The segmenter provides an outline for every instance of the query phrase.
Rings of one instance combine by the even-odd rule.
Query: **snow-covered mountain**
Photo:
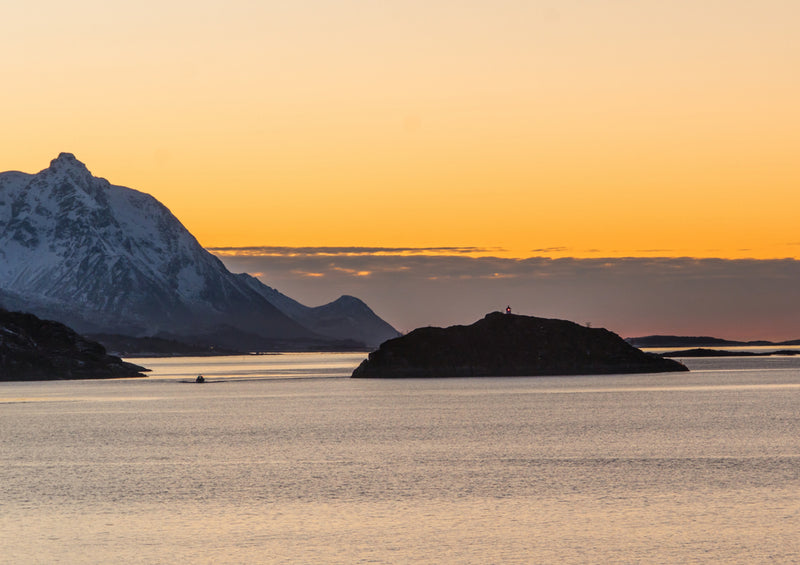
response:
[[[10,309],[23,310],[64,323],[83,333],[115,333],[138,336],[166,335],[207,340],[228,335],[227,347],[243,340],[250,347],[274,348],[289,343],[310,347],[329,346],[331,339],[351,339],[372,346],[398,334],[359,300],[345,297],[321,308],[307,308],[249,276],[231,274],[218,259],[204,249],[168,209],[151,196],[92,176],[84,164],[68,153],[62,153],[44,170],[34,175],[13,171],[0,174],[0,304]],[[336,310],[335,321],[328,320],[326,309]],[[343,301],[348,307],[334,306]]]

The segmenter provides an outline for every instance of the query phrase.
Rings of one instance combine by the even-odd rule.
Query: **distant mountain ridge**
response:
[[[627,342],[637,347],[661,348],[676,347],[696,347],[729,346],[733,347],[740,346],[781,346],[800,345],[800,339],[777,342],[763,340],[749,341],[741,341],[729,340],[705,336],[683,336],[661,335],[653,335],[649,336],[625,338]]]
[[[313,328],[318,334],[333,338],[344,336],[373,346],[400,335],[396,330],[378,316],[362,300],[345,294],[332,302],[318,307],[308,307],[294,300],[247,274],[238,274],[241,280],[289,317],[306,327]],[[380,336],[380,342],[375,340],[376,336]]]
[[[204,249],[168,209],[151,196],[92,176],[88,169],[70,153],[62,153],[44,170],[34,175],[13,171],[0,174],[0,303],[8,309],[30,311],[39,316],[63,322],[82,333],[109,333],[136,336],[165,336],[235,348],[278,349],[372,346],[400,334],[357,299],[348,296],[318,308],[308,308],[246,274],[234,275],[227,270],[220,260]]]

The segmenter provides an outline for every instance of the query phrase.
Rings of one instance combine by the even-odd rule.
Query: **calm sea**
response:
[[[135,360],[154,369],[148,379],[0,384],[0,563],[797,563],[800,556],[800,357],[687,360],[691,373],[626,376],[360,381],[346,378],[364,354],[295,354],[264,356]],[[191,383],[202,372],[206,384]]]

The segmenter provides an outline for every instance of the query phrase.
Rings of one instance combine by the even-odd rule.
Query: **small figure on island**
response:
[[[511,307],[509,306],[507,306],[505,310],[506,315],[507,314],[511,314]]]
[[[203,375],[198,375],[195,382],[198,383],[204,383],[205,381]]]

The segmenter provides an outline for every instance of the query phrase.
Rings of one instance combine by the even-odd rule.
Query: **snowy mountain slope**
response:
[[[68,153],[61,153],[46,169],[34,175],[17,172],[0,173],[0,298],[7,307],[26,310],[67,324],[82,332],[124,333],[131,335],[192,335],[213,334],[219,328],[278,340],[297,339],[307,343],[327,341],[271,304],[265,296],[228,271],[220,261],[205,250],[168,209],[151,196],[92,176],[84,164]]]

